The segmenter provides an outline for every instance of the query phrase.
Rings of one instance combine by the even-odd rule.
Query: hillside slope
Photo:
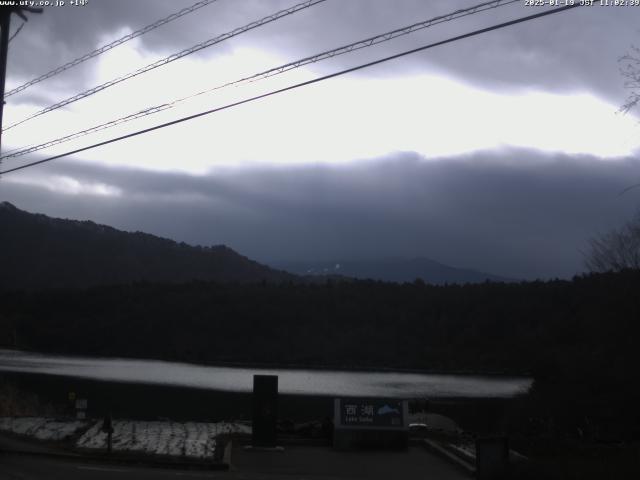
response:
[[[130,233],[92,222],[50,218],[44,215],[25,212],[6,202],[1,202],[0,210],[0,288],[12,289],[64,287],[83,287],[144,281],[179,283],[194,280],[248,283],[266,281],[280,282],[295,279],[295,275],[275,270],[244,257],[224,245],[209,247],[192,246],[140,232]]]

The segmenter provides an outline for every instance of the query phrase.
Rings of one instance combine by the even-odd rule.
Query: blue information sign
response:
[[[396,428],[404,428],[404,401],[396,399],[383,399],[377,398],[373,399],[361,398],[347,398],[339,400],[339,415],[341,427],[372,427],[383,428],[387,427]]]

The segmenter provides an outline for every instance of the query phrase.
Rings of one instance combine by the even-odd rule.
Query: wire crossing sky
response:
[[[39,144],[20,149],[16,149],[3,155],[0,160],[17,157],[34,152],[69,141],[131,121],[170,109],[183,102],[208,93],[227,87],[247,82],[253,82],[274,76],[303,66],[357,51],[366,48],[446,22],[483,12],[487,10],[509,5],[521,0],[494,0],[463,9],[456,10],[446,15],[442,15],[361,40],[330,50],[319,53],[233,81],[229,82],[155,106],[144,109],[92,127]]]
[[[44,159],[49,164],[1,176],[0,198],[24,210],[78,220],[89,220],[127,231],[142,231],[194,245],[224,244],[257,261],[343,262],[387,258],[430,258],[438,263],[515,278],[570,278],[584,270],[581,254],[590,235],[615,229],[633,216],[640,189],[628,189],[640,179],[640,112],[617,113],[628,96],[618,59],[632,53],[627,46],[638,44],[637,7],[584,7],[454,42],[461,35],[554,9],[549,5],[539,6],[482,0],[353,0],[328,2],[196,54],[35,119],[5,136],[6,156],[32,148],[31,153],[4,163],[0,171]],[[182,17],[10,98],[4,110],[9,124],[24,118],[56,102],[303,0],[232,0]],[[92,0],[83,8],[49,8],[11,42],[7,83],[12,88],[183,7],[192,6],[196,0]],[[427,51],[408,53],[421,46],[432,46]],[[482,1],[484,13],[471,13]]]
[[[279,11],[243,26],[200,43],[124,75],[103,83],[43,109],[27,117],[4,128],[3,131],[9,130],[37,117],[65,106],[105,90],[113,86],[162,66],[163,66],[192,54],[196,52],[220,43],[231,38],[298,12],[326,1],[327,0],[307,0],[288,8]]]
[[[566,11],[580,6],[578,3],[546,11],[488,27],[427,45],[416,48],[400,53],[317,78],[236,102],[220,107],[212,109],[128,134],[48,158],[3,171],[0,171],[0,175],[9,173],[28,168],[88,150],[120,141],[201,117],[215,113],[278,94],[310,85],[380,64],[432,48],[461,40],[510,26]]]
[[[169,15],[153,23],[113,41],[64,64],[13,89],[5,93],[5,98],[20,92],[38,83],[48,79],[80,64],[92,58],[102,54],[124,43],[147,33],[170,22],[210,4],[218,0],[201,0],[191,6]],[[19,30],[13,35],[17,35]],[[24,25],[23,23],[20,28]]]

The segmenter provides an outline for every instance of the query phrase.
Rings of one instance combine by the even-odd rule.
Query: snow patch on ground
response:
[[[89,424],[87,421],[60,421],[52,418],[38,417],[0,417],[0,431],[10,432],[17,434],[30,436],[40,440],[57,441],[68,439]]]
[[[464,443],[460,444],[448,443],[448,447],[461,455],[467,459],[471,459],[475,460],[476,453],[475,450],[475,445],[472,443]]]
[[[114,451],[196,458],[205,458],[212,457],[215,451],[217,436],[223,434],[240,433],[251,434],[251,426],[235,423],[207,423],[193,422],[183,423],[175,422],[113,420],[112,447]],[[79,438],[76,445],[80,448],[93,449],[105,449],[107,445],[107,434],[101,431],[102,422],[98,421]]]
[[[216,423],[156,421],[113,420],[112,447],[114,451],[195,458],[210,458],[215,454],[216,439],[219,435],[236,433],[251,434],[251,427],[245,424],[224,422]],[[81,420],[60,421],[55,419],[42,417],[0,417],[0,431],[4,431],[32,437],[41,440],[58,441],[68,439],[84,431],[76,443],[77,447],[85,449],[107,449],[107,434],[102,431],[102,420]]]

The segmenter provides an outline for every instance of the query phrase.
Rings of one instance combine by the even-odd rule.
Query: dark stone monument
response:
[[[487,436],[476,439],[476,478],[480,480],[490,480],[507,479],[509,464],[509,450],[507,438],[503,436]]]
[[[253,412],[252,419],[252,446],[257,447],[276,448],[276,442],[278,410],[278,376],[272,375],[254,375],[253,380],[253,389],[252,408]]]

